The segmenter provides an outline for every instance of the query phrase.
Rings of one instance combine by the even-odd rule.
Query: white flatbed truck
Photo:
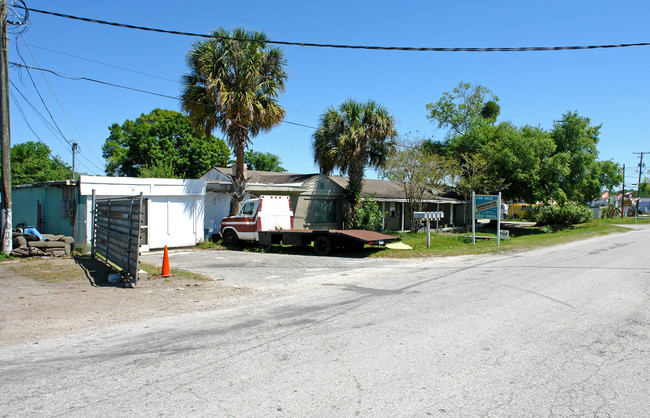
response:
[[[223,243],[227,245],[235,245],[240,241],[256,242],[262,245],[282,244],[287,245],[309,245],[313,243],[315,255],[327,255],[337,248],[352,249],[361,249],[365,245],[384,245],[390,242],[400,241],[400,238],[378,232],[361,230],[323,230],[315,229],[311,230],[293,229],[293,214],[290,200],[288,196],[278,196],[264,195],[256,199],[246,200],[240,204],[240,209],[237,215],[224,218],[221,223],[221,234]]]

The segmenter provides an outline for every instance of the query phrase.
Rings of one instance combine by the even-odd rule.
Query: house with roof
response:
[[[246,199],[264,194],[285,195],[290,196],[294,217],[294,229],[341,229],[343,220],[344,190],[348,182],[347,177],[329,176],[320,173],[308,174],[298,174],[263,171],[246,171]],[[382,229],[396,231],[408,230],[411,209],[399,183],[387,180],[366,179],[364,182],[363,195],[372,195],[379,204],[384,216]],[[207,235],[218,234],[221,220],[229,214],[230,206],[230,194],[232,190],[231,169],[215,167],[201,177],[206,183],[205,212],[205,228]],[[427,194],[424,199],[422,211],[443,211],[445,216],[438,225],[461,225],[466,223],[465,212],[465,201],[460,197],[450,194],[442,196]]]

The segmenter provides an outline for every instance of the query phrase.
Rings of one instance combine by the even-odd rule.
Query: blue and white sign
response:
[[[476,243],[476,219],[482,219],[497,220],[497,246],[500,245],[501,237],[501,218],[500,214],[501,200],[501,192],[497,195],[477,195],[472,191],[472,239],[474,246]]]
[[[482,219],[499,220],[499,195],[475,195],[475,200],[474,204],[475,212],[475,219]]]

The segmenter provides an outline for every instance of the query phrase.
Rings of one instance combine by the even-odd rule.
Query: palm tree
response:
[[[356,220],[356,210],[360,203],[363,184],[364,173],[366,166],[380,168],[395,145],[394,141],[397,135],[395,128],[395,118],[382,106],[373,101],[362,103],[349,99],[339,106],[338,110],[333,107],[328,108],[321,117],[319,129],[313,134],[312,146],[314,154],[314,159],[323,174],[330,174],[334,169],[338,169],[341,173],[347,173],[349,181],[345,191],[347,206],[345,214],[345,227],[352,227]]]
[[[232,177],[234,189],[231,202],[231,214],[236,213],[239,204],[243,198],[246,184],[244,169],[245,150],[251,142],[251,138],[262,132],[268,131],[283,120],[286,111],[277,103],[277,97],[284,89],[287,76],[285,70],[286,60],[281,49],[266,47],[267,36],[263,33],[236,28],[230,33],[221,28],[212,32],[212,38],[195,42],[187,56],[187,62],[190,72],[183,76],[182,108],[189,116],[196,128],[204,131],[207,139],[216,127],[224,132],[236,158],[236,170]]]

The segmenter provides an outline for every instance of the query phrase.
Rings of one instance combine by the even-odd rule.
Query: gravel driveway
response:
[[[198,281],[175,277],[167,279],[154,276],[139,282],[133,289],[124,289],[120,285],[108,282],[106,275],[99,264],[87,264],[71,258],[50,258],[8,261],[0,264],[0,346],[29,342],[36,343],[41,339],[68,334],[81,330],[152,318],[176,315],[181,313],[219,310],[270,299],[340,280],[355,272],[378,266],[398,266],[414,260],[362,259],[242,252],[244,251],[187,250],[169,252],[169,258],[172,269],[182,269],[203,274],[212,280]],[[160,266],[162,262],[162,251],[143,254],[142,263]]]

